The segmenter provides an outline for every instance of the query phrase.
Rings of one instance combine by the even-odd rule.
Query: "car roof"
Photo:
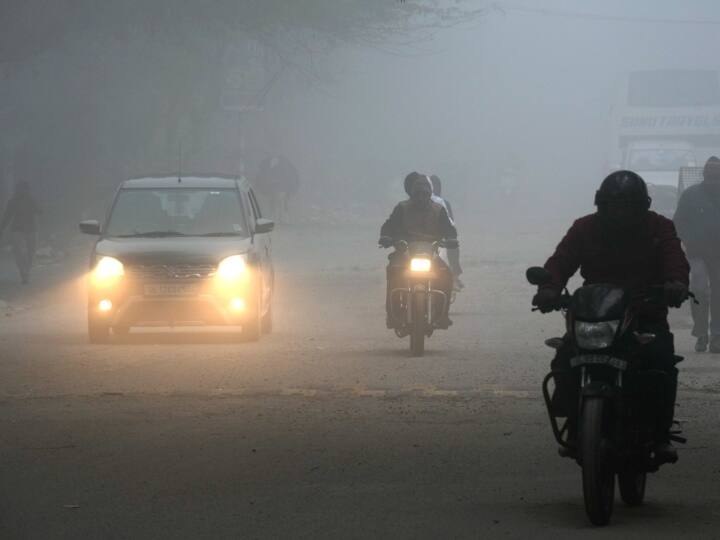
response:
[[[140,177],[127,180],[121,184],[120,189],[150,189],[197,188],[226,189],[249,188],[249,184],[243,176],[220,175],[216,174],[209,175],[193,174],[184,175],[179,179],[177,174],[172,175],[156,175]]]

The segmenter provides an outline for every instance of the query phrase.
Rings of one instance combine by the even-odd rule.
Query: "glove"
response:
[[[663,294],[665,302],[671,307],[679,308],[685,300],[687,300],[689,296],[689,291],[688,287],[685,283],[677,281],[670,282],[665,282],[663,289]]]
[[[532,300],[532,305],[538,307],[542,313],[547,313],[554,310],[560,298],[560,292],[555,289],[547,287],[543,287],[538,290]]]
[[[381,236],[378,242],[381,247],[385,248],[389,248],[393,246],[394,242],[393,238],[386,236]]]

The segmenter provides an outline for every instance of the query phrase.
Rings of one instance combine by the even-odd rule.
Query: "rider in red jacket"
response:
[[[665,304],[678,308],[688,296],[689,266],[672,221],[649,210],[651,201],[645,183],[639,175],[629,171],[619,171],[607,177],[596,194],[597,213],[576,220],[544,267],[554,276],[552,282],[540,288],[533,299],[533,304],[546,311],[555,304],[568,281],[578,269],[586,284],[607,283],[640,292],[654,286],[663,287]],[[669,433],[672,423],[677,383],[677,373],[673,339],[667,320],[668,311],[666,305],[648,303],[640,306],[639,322],[642,330],[654,333],[657,337],[652,343],[644,347],[641,355],[657,368],[667,373],[671,381],[663,407],[660,430],[665,435],[658,442],[657,453],[669,461],[677,460],[677,456],[669,441]],[[572,351],[570,347],[561,347],[553,361],[552,368],[568,375],[555,379],[558,385],[552,402],[559,416],[572,416],[577,400],[577,385],[570,371],[569,362]]]

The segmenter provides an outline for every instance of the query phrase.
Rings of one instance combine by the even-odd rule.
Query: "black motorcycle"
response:
[[[403,338],[409,335],[411,355],[417,357],[423,356],[425,348],[425,338],[431,336],[439,327],[436,322],[445,312],[450,300],[445,292],[434,288],[433,281],[437,278],[436,270],[441,264],[438,251],[442,247],[455,247],[458,241],[447,240],[435,242],[396,242],[394,246],[399,255],[405,258],[406,272],[406,286],[393,289],[391,293],[391,316],[395,324],[395,332],[398,337]]]
[[[639,348],[652,342],[657,336],[638,331],[637,308],[640,303],[661,301],[661,287],[638,294],[607,284],[582,286],[572,295],[565,291],[554,308],[565,313],[567,331],[566,338],[551,338],[545,343],[552,348],[571,347],[574,353],[570,363],[573,376],[579,385],[577,409],[574,416],[570,415],[563,421],[554,414],[549,385],[559,377],[568,375],[553,371],[545,377],[542,387],[554,436],[561,447],[561,455],[574,458],[582,468],[583,491],[586,510],[591,522],[596,525],[607,525],[613,512],[616,475],[622,500],[629,505],[640,505],[644,501],[647,473],[656,472],[664,462],[653,450],[658,439],[659,416],[665,387],[672,383],[666,373],[641,363],[637,357]],[[527,279],[532,285],[541,286],[550,282],[551,276],[544,268],[534,267],[527,270]],[[682,443],[687,442],[674,431],[671,440]]]

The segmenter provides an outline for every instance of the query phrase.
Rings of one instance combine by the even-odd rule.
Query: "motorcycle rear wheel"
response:
[[[426,298],[424,293],[416,293],[412,299],[412,325],[410,331],[410,349],[412,357],[422,357],[424,354],[427,317],[426,302]]]
[[[618,473],[618,481],[620,494],[623,501],[629,506],[638,506],[643,504],[645,496],[647,473],[644,471],[639,471],[635,469],[629,469]]]
[[[607,403],[605,399],[598,397],[591,397],[584,400],[580,426],[580,445],[584,500],[587,514],[592,524],[600,527],[608,524],[612,515],[615,489],[615,477],[610,454],[609,442],[605,436],[606,413]]]

